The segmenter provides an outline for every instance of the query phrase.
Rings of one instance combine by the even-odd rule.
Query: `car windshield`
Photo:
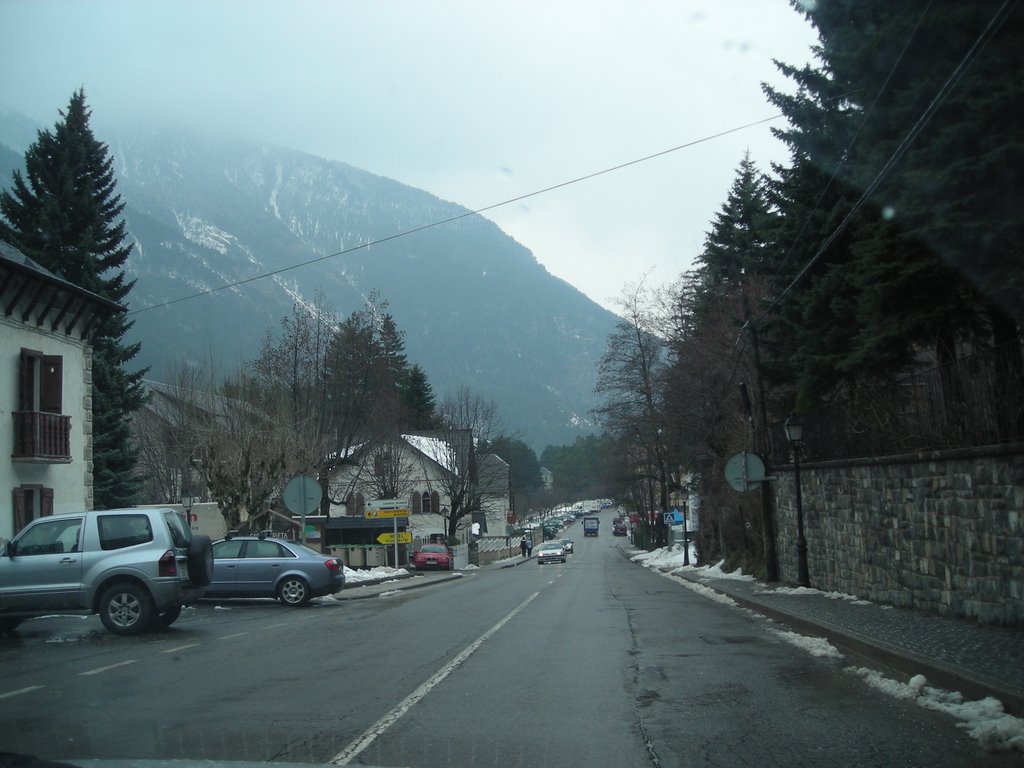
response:
[[[987,766],[1024,752],[1024,1],[1010,0],[111,0],[0,0],[0,554],[0,749],[45,758],[389,766],[886,765]],[[993,722],[945,723],[957,695],[977,705]],[[890,665],[896,634],[914,646]]]

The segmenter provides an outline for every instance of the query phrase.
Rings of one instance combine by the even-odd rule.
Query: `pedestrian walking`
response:
[[[528,537],[526,543],[526,556],[528,557],[532,556],[533,544],[532,537]]]
[[[527,543],[527,539],[524,534],[521,538],[520,545],[522,557],[527,557],[527,550],[528,546]]]

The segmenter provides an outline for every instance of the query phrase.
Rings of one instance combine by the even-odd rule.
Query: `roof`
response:
[[[0,239],[0,309],[7,318],[16,314],[24,323],[42,327],[48,324],[50,331],[62,331],[68,336],[75,334],[82,338],[86,337],[91,329],[95,318],[102,313],[123,312],[126,308],[119,304],[75,285],[41,266],[11,244]]]

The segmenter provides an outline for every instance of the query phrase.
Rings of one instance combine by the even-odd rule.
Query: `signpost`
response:
[[[377,541],[381,544],[411,544],[413,539],[411,532],[407,531],[397,532],[397,540],[395,533],[382,533],[377,536]]]
[[[394,548],[394,564],[397,569],[399,565],[398,550],[398,544],[408,544],[412,542],[412,532],[405,532],[399,533],[397,519],[401,517],[408,517],[409,511],[404,499],[381,499],[368,502],[364,515],[365,519],[378,519],[391,518],[393,522],[393,533],[389,534],[385,533],[379,535],[377,540],[382,544],[392,544]]]
[[[315,478],[305,475],[298,475],[289,480],[282,492],[282,498],[287,508],[294,514],[300,515],[301,541],[304,545],[307,541],[305,516],[318,509],[322,499],[322,490],[319,483]]]
[[[379,519],[388,518],[407,517],[409,513],[407,509],[383,510],[375,510],[367,509],[364,514],[365,519]]]

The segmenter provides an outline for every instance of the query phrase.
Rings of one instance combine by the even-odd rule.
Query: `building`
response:
[[[506,516],[512,511],[508,464],[493,454],[486,454],[477,459],[470,430],[442,430],[406,434],[374,441],[357,446],[344,461],[337,462],[329,475],[329,488],[333,500],[328,517],[362,517],[367,502],[377,499],[391,498],[406,501],[410,512],[408,526],[417,542],[446,534],[446,519],[452,507],[452,495],[460,496],[464,507],[474,510],[459,521],[456,537],[460,544],[468,543],[472,535],[472,523],[481,523],[481,528],[496,527],[504,536]]]
[[[96,319],[104,313],[125,311],[122,306],[73,285],[40,266],[6,242],[0,241],[0,488],[11,490],[0,494],[0,542],[6,542],[30,520],[52,513],[92,508],[92,352],[89,338]]]

